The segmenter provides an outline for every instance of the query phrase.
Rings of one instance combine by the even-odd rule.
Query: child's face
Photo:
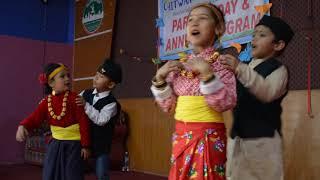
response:
[[[275,49],[275,45],[276,45],[274,41],[275,39],[275,37],[272,31],[267,27],[263,25],[260,25],[255,28],[253,33],[252,48],[252,56],[255,58],[267,58],[272,56],[276,53]]]
[[[49,84],[56,93],[58,93],[66,91],[70,89],[70,76],[67,70],[63,70],[56,75],[54,77]]]
[[[114,86],[115,85],[113,81],[110,81],[112,80],[101,73],[100,72],[96,72],[96,73],[93,80],[93,87],[96,88],[98,92],[102,92],[103,91],[112,89]]]
[[[190,14],[188,19],[187,30],[187,39],[194,47],[198,47],[205,48],[213,45],[213,44],[215,37],[215,23],[213,18],[209,9],[205,7],[200,7],[193,9]]]

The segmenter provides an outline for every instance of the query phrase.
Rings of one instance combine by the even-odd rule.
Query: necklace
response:
[[[63,101],[62,104],[62,110],[60,114],[61,115],[56,115],[53,110],[52,103],[52,97],[51,93],[48,97],[48,111],[50,115],[53,119],[61,120],[63,116],[67,115],[66,114],[67,106],[67,98],[69,94],[69,91],[66,91],[64,95]]]
[[[199,73],[193,72],[195,71],[188,70],[184,68],[181,68],[180,71],[180,75],[188,78],[191,79],[195,78]],[[217,60],[217,59],[220,55],[220,53],[219,52],[215,52],[213,53],[208,57],[210,58],[204,59],[210,64],[211,64]],[[184,53],[179,53],[180,59],[178,60],[182,63],[183,63],[187,62],[188,58],[186,54]]]

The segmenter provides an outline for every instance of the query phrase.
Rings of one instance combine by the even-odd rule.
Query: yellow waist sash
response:
[[[53,138],[60,140],[80,140],[80,135],[79,124],[75,124],[64,128],[63,127],[55,126],[51,125],[50,127],[52,134]]]
[[[205,100],[205,96],[179,96],[177,100],[177,103],[175,111],[175,119],[180,120],[186,122],[223,122],[223,118],[222,113],[218,112],[217,112],[208,106]]]

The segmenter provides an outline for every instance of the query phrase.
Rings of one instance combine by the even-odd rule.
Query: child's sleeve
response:
[[[78,119],[80,128],[81,142],[82,147],[87,148],[90,146],[90,135],[89,120],[87,115],[85,114],[83,106],[77,106],[75,102],[74,104],[76,109],[76,119]]]
[[[267,103],[272,101],[280,97],[287,92],[288,76],[288,72],[286,67],[282,65],[265,78],[259,74],[253,69],[247,65],[240,62],[236,70],[237,77],[240,82],[244,85],[244,87],[248,88],[250,92],[263,102]]]
[[[170,85],[169,84],[173,81],[174,77],[174,73],[170,73],[167,78],[166,80],[168,84],[166,87],[162,89],[158,89],[154,86],[152,84],[151,89],[151,91],[154,97],[156,102],[164,112],[173,112],[175,108],[176,104],[177,97],[174,93]]]
[[[216,63],[218,63],[215,68],[215,78],[211,81],[206,83],[202,82],[200,82],[200,91],[205,97],[207,104],[215,110],[219,112],[223,112],[227,110],[232,109],[236,104],[237,95],[236,94],[236,80],[233,72],[222,67],[222,65],[218,62]]]
[[[109,122],[111,118],[117,114],[117,106],[116,102],[115,102],[108,104],[105,106],[99,111],[97,110],[92,106],[88,103],[86,103],[85,108],[85,112],[88,116],[90,120],[94,123],[99,126],[102,126]]]
[[[97,110],[91,105],[90,105],[87,101],[84,107],[85,111],[85,112],[91,121],[95,124],[99,126],[102,126],[109,122],[111,118],[117,114],[117,106],[116,102],[112,103],[109,104],[105,106],[99,111]],[[83,91],[78,95],[83,96],[84,91]]]
[[[20,125],[23,125],[27,130],[31,130],[40,127],[42,121],[44,121],[47,117],[47,100],[45,99],[43,99],[39,104],[34,112],[32,113],[26,118],[22,121],[21,120]]]

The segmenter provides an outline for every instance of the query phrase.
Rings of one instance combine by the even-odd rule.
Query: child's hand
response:
[[[77,100],[75,100],[77,105],[80,106],[84,106],[86,102],[85,101],[83,97],[79,95],[76,99]]]
[[[22,142],[25,141],[26,137],[28,136],[28,132],[26,128],[24,126],[20,125],[18,128],[17,132],[16,133],[16,139],[18,142]]]
[[[166,63],[160,68],[158,70],[156,74],[156,79],[159,81],[163,81],[171,71],[176,71],[180,69],[178,68],[182,67],[182,65],[179,61],[175,61],[171,60]]]
[[[200,73],[203,77],[204,76],[208,74],[213,74],[213,72],[208,62],[207,62],[202,58],[197,57],[192,59],[191,59],[187,61],[188,66],[190,66],[193,71],[196,72]]]
[[[90,156],[91,155],[90,150],[86,148],[82,148],[81,151],[81,157],[85,160],[87,160]]]
[[[220,59],[220,63],[227,69],[229,69],[233,71],[234,73],[239,63],[239,60],[235,57],[231,55],[227,54],[224,55],[221,55],[219,61]]]

